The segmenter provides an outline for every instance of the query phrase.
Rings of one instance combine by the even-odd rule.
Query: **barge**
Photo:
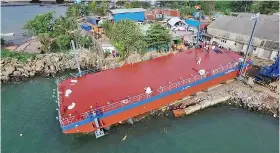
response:
[[[245,67],[244,71],[251,66],[253,61],[249,60],[243,63],[243,57],[234,52],[221,49],[221,52],[217,52],[212,49],[208,52],[203,49],[191,49],[186,51],[161,57],[146,61],[127,65],[120,67],[92,74],[88,74],[78,77],[57,81],[58,105],[58,119],[64,134],[95,132],[96,138],[104,136],[104,129],[108,129],[112,125],[125,121],[134,119],[133,118],[168,105],[178,100],[195,93],[206,89],[234,78],[238,76],[240,72],[241,66]]]

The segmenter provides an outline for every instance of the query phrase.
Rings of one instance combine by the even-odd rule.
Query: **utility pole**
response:
[[[199,40],[200,26],[200,22],[202,14],[202,11],[200,7],[199,10],[199,14],[198,25],[197,30],[198,28],[197,35],[196,43],[196,47],[197,49],[199,45],[198,44]]]
[[[72,48],[73,52],[70,53],[74,54],[76,63],[78,69],[79,75],[79,76],[83,75],[81,73],[81,71],[78,59],[78,53],[75,47],[74,41],[72,40],[71,39],[71,44],[70,44]]]
[[[255,20],[253,27],[253,30],[252,30],[250,38],[248,44],[244,57],[244,59],[241,66],[240,70],[240,74],[239,79],[243,79],[244,74],[243,71],[244,67],[246,63],[247,58],[249,50],[250,47],[253,39],[254,31],[255,33],[255,28],[259,18],[260,13],[258,13],[254,15],[251,17],[251,20]]]

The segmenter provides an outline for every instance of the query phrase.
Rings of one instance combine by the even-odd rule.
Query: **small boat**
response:
[[[6,34],[1,33],[1,36],[13,36],[15,34],[13,33],[4,33]]]

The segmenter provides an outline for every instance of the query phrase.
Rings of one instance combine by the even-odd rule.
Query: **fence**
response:
[[[157,93],[153,93],[149,95],[145,93],[142,93],[138,95],[131,97],[112,103],[108,103],[107,105],[100,107],[99,108],[90,110],[82,113],[77,116],[73,116],[69,115],[69,117],[60,117],[60,119],[59,119],[62,126],[65,126],[74,122],[78,121],[82,119],[86,119],[88,116],[94,112],[99,112],[97,111],[106,112],[120,108],[125,105],[135,103],[150,97],[151,95],[155,95],[172,90],[190,83],[195,82],[204,78],[208,77],[210,73],[208,72],[207,72],[203,75],[196,75],[186,79],[180,79],[180,81],[174,83],[170,83],[167,85],[159,87],[159,90],[158,88]],[[212,75],[234,68],[239,63],[230,63],[228,64],[220,67],[211,71],[210,71]],[[60,101],[62,100],[63,94],[60,99]]]

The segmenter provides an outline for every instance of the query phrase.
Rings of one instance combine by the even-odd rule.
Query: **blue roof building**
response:
[[[126,19],[129,20],[135,21],[138,22],[143,22],[145,19],[145,14],[144,16],[145,10],[146,9],[140,8],[133,8],[129,9],[114,9],[109,11],[112,18],[113,18],[114,22],[115,22]]]

